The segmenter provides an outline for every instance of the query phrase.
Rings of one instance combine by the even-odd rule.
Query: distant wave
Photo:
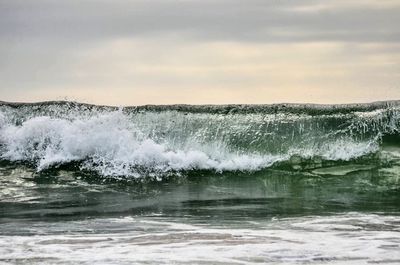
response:
[[[0,102],[0,156],[1,160],[24,162],[34,165],[38,171],[73,162],[78,164],[81,169],[94,171],[103,176],[123,176],[140,178],[148,176],[162,176],[169,173],[194,170],[235,171],[254,171],[287,163],[291,164],[293,169],[298,169],[298,164],[312,162],[316,167],[325,161],[339,161],[343,162],[370,156],[379,152],[386,139],[392,139],[389,144],[396,144],[399,135],[400,121],[400,101],[390,101],[365,104],[331,105],[291,104],[263,105],[215,105],[201,106],[179,105],[161,106],[119,107],[100,106],[70,102],[16,103]]]

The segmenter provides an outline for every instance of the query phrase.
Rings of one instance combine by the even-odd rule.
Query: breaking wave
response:
[[[51,102],[28,104],[0,103],[0,160],[28,163],[40,171],[70,163],[77,163],[82,170],[94,171],[103,176],[123,176],[139,178],[150,176],[159,177],[168,174],[193,170],[236,171],[256,171],[266,168],[290,164],[293,170],[303,169],[305,164],[317,167],[328,161],[346,162],[364,158],[370,159],[380,151],[387,137],[391,145],[396,144],[399,135],[400,121],[400,101],[353,105],[303,105],[297,104],[263,105],[194,106],[183,105],[130,107],[121,108],[89,105],[70,102]]]

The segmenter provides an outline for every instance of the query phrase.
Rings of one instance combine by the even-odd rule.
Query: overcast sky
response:
[[[128,105],[185,103],[192,104],[304,102],[329,103],[365,102],[400,98],[400,0],[337,0],[331,1],[289,0],[98,0],[0,0],[0,101],[35,101],[67,99],[101,104]]]

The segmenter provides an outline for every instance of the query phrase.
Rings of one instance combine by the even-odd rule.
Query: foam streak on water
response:
[[[205,227],[194,224],[184,224],[156,218],[150,220],[145,218],[99,219],[75,222],[63,223],[61,228],[59,224],[54,224],[49,227],[40,223],[33,223],[35,229],[40,230],[42,235],[32,237],[28,235],[0,237],[0,251],[1,261],[11,262],[65,264],[71,263],[80,264],[86,261],[98,264],[202,264],[206,263],[219,264],[258,264],[263,263],[296,264],[300,263],[317,264],[324,262],[331,264],[349,264],[396,263],[400,262],[400,226],[396,216],[369,215],[350,213],[349,214],[326,217],[314,216],[299,218],[275,219],[271,221],[255,222],[242,222],[242,228],[234,229]],[[67,227],[71,234],[65,235],[59,232]]]

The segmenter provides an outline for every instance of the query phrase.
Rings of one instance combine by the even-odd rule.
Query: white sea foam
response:
[[[19,160],[36,161],[38,170],[42,170],[54,165],[74,161],[85,161],[82,167],[98,171],[101,175],[134,176],[140,176],[138,168],[143,171],[161,172],[196,169],[214,169],[219,171],[228,170],[255,170],[266,167],[284,158],[277,155],[261,155],[232,153],[225,150],[217,150],[213,153],[207,153],[202,150],[174,150],[145,137],[121,111],[96,115],[90,118],[69,120],[46,117],[35,117],[26,121],[20,125],[4,124],[0,130],[1,143],[4,149],[2,158],[15,161]],[[217,149],[222,146],[217,144]]]

